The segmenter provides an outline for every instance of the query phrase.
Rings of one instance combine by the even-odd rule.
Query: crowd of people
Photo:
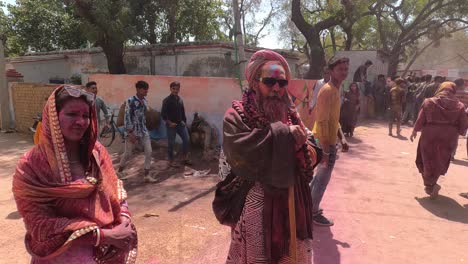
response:
[[[350,59],[342,57],[331,58],[325,70],[326,77],[317,83],[310,105],[315,120],[313,127],[305,127],[287,91],[292,74],[285,58],[274,51],[260,49],[250,58],[245,73],[248,83],[241,100],[234,100],[223,118],[223,149],[219,159],[221,181],[217,186],[212,210],[218,220],[231,228],[231,241],[226,263],[312,263],[313,225],[322,226],[334,225],[320,205],[332,176],[337,156],[337,142],[347,151],[346,137],[354,137],[360,111],[388,118],[390,136],[395,123],[397,135],[401,137],[401,124],[407,122],[414,124],[411,142],[421,133],[417,150],[416,165],[422,175],[425,191],[431,198],[436,198],[441,188],[437,183],[439,176],[446,174],[455,150],[459,135],[464,135],[468,128],[468,111],[455,95],[463,86],[462,81],[449,82],[440,77],[407,78],[379,76],[372,86],[367,79],[367,69],[373,65],[371,61],[366,62],[354,73],[354,79],[345,93],[341,94],[340,89],[348,74]],[[137,234],[126,198],[127,194],[123,186],[124,170],[135,146],[140,143],[145,151],[144,182],[155,182],[150,173],[152,148],[145,116],[148,106],[149,83],[139,80],[135,85],[135,95],[126,99],[124,116],[125,148],[118,169],[114,170],[109,153],[98,140],[100,110],[104,112],[105,119],[101,126],[109,124],[109,116],[104,103],[97,95],[97,83],[87,83],[85,90],[69,86],[60,86],[50,95],[44,108],[38,144],[20,159],[13,180],[13,191],[18,210],[26,226],[26,247],[32,258],[32,263],[135,263],[138,243]],[[183,100],[179,95],[181,83],[173,81],[170,85],[170,95],[163,100],[161,116],[167,127],[169,164],[175,168],[179,165],[174,161],[173,150],[176,134],[182,138],[182,164],[188,164],[189,138]]]

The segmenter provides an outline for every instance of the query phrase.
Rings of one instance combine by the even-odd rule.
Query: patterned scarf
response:
[[[270,121],[266,117],[259,109],[255,97],[255,91],[248,89],[243,94],[242,101],[233,101],[233,107],[239,114],[247,125],[251,128],[263,128],[269,125]],[[297,154],[298,165],[300,170],[307,179],[311,179],[313,176],[313,167],[316,163],[317,157],[316,151],[312,151],[310,145],[304,144],[301,149],[303,151],[298,151]],[[287,125],[300,125],[305,131],[305,127],[293,105],[288,96],[289,107],[288,108],[288,118]]]
[[[121,203],[126,199],[126,193],[120,180],[116,177],[110,156],[104,147],[96,141],[97,135],[97,127],[96,112],[92,106],[90,127],[83,138],[82,145],[86,167],[86,180],[73,181],[63,136],[60,126],[56,106],[56,98],[64,86],[60,86],[50,95],[43,112],[42,127],[39,144],[23,156],[18,163],[13,180],[13,192],[19,212],[23,218],[27,232],[25,241],[28,252],[37,260],[50,260],[69,249],[73,241],[99,228],[108,228],[120,224]],[[96,247],[94,259],[99,263],[135,263],[137,249],[136,240],[130,251],[121,251],[107,245]],[[89,206],[90,211],[83,211],[79,204],[84,202]]]

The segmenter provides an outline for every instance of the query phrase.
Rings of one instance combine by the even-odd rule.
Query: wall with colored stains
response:
[[[118,114],[118,109],[125,99],[135,94],[135,83],[140,80],[148,82],[150,87],[147,99],[150,107],[160,111],[163,99],[169,95],[169,84],[174,81],[179,81],[181,85],[180,95],[184,101],[188,123],[190,124],[193,118],[193,114],[197,112],[202,116],[220,132],[222,131],[222,122],[224,114],[231,105],[232,101],[241,99],[241,89],[237,79],[229,78],[201,77],[162,76],[140,75],[120,75],[94,74],[89,76],[89,80],[96,81],[98,85],[98,96],[102,97],[107,104]],[[288,89],[293,100],[297,106],[300,114],[307,126],[311,127],[313,123],[313,117],[309,110],[308,105],[313,93],[315,80],[292,80],[289,85]]]

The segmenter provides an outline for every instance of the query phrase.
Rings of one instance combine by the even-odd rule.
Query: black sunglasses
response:
[[[282,79],[278,79],[270,77],[264,77],[266,78],[261,78],[259,79],[262,83],[271,88],[272,87],[277,83],[278,83],[279,87],[283,88],[284,87],[288,85],[288,80]]]

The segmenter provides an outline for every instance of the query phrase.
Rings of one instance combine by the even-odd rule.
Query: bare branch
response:
[[[292,10],[292,14],[291,19],[299,30],[306,38],[306,39],[311,35],[314,30],[315,32],[315,27],[307,22],[304,17],[301,11],[301,4],[300,0],[292,0],[292,6],[291,4]]]
[[[453,18],[451,19],[447,19],[443,21],[438,24],[434,24],[434,22],[430,21],[426,24],[423,26],[424,30],[418,33],[411,34],[404,38],[400,41],[403,45],[407,45],[413,42],[423,36],[427,35],[429,32],[431,28],[438,28],[442,27],[450,22],[460,22],[464,24],[468,25],[468,21],[466,20],[461,19],[457,18]],[[453,29],[458,31],[458,27]]]
[[[311,10],[305,7],[302,8],[308,13],[312,15],[313,15],[316,13],[322,12],[327,10],[320,8],[313,10]]]
[[[405,75],[409,69],[414,63],[418,57],[424,53],[426,49],[433,45],[436,41],[438,41],[444,37],[440,37],[435,39],[434,39],[427,44],[422,48],[421,49],[416,51],[409,63],[406,66],[403,75]],[[456,29],[448,32],[446,33],[455,33],[455,32],[463,30],[468,29],[468,26],[464,26],[466,27]]]
[[[271,10],[270,11],[268,15],[262,22],[263,25],[262,26],[258,31],[255,36],[254,40],[255,46],[257,46],[259,38],[259,37],[261,33],[269,23],[271,20],[274,14],[274,10],[275,10],[273,3],[270,3]]]
[[[319,22],[315,25],[318,31],[319,29],[319,31],[333,27],[339,25],[343,20],[343,18],[340,18],[336,16],[332,16],[327,18],[326,19]]]

